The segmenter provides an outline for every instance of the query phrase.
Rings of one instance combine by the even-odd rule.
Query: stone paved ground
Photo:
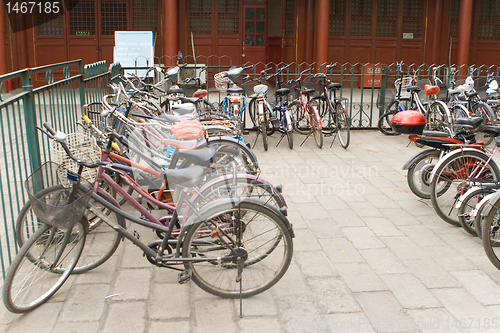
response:
[[[311,138],[300,148],[301,136],[295,134],[295,147],[291,151],[284,142],[276,148],[277,137],[272,138],[270,150],[263,152],[260,140],[255,151],[263,171],[263,177],[275,183],[282,183],[289,208],[289,220],[293,223],[296,236],[293,262],[283,279],[270,290],[243,302],[243,319],[238,318],[238,302],[214,297],[204,292],[192,283],[179,286],[175,272],[151,266],[136,247],[126,241],[104,266],[80,276],[75,276],[47,303],[26,315],[14,315],[0,307],[0,331],[13,332],[171,332],[454,332],[500,331],[500,272],[488,261],[478,239],[440,220],[426,201],[420,201],[409,191],[402,165],[419,150],[414,146],[406,147],[407,137],[386,137],[375,131],[355,131],[349,150],[343,150],[337,142],[329,149],[331,138],[325,139],[325,148],[318,149]],[[141,238],[154,237],[150,231],[141,231]]]

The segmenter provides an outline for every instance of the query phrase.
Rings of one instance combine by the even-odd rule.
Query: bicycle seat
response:
[[[165,114],[161,116],[163,119],[172,124],[178,123],[182,120],[190,120],[194,119],[194,115],[189,114],[178,116],[170,114]]]
[[[485,133],[489,134],[495,137],[500,136],[500,127],[498,126],[482,126],[480,130]]]
[[[455,120],[455,124],[460,125],[466,125],[470,126],[475,129],[483,122],[483,118],[479,117],[472,117],[470,118],[458,118]]]
[[[440,91],[440,87],[438,86],[434,86],[426,84],[424,87],[426,95],[430,96],[431,95],[437,95]]]
[[[191,113],[195,111],[195,107],[194,104],[190,103],[181,103],[183,104],[178,104],[171,106],[172,112],[176,113],[180,115],[185,115]]]
[[[197,97],[185,97],[181,96],[180,98],[179,96],[179,100],[183,103],[194,103],[192,104],[199,102],[200,99]]]
[[[450,137],[450,135],[448,133],[439,131],[432,131],[424,130],[422,133],[423,136],[441,137]]]
[[[499,147],[500,147],[500,140],[497,140],[496,142],[496,146]]]
[[[167,90],[167,94],[183,94],[184,92],[184,90],[177,86],[174,86],[172,87]]]
[[[166,139],[161,143],[164,145],[171,145],[179,149],[195,149],[197,146],[197,140],[176,140],[172,138],[168,138],[170,139]]]
[[[476,92],[469,92],[465,91],[465,95],[469,98],[473,97],[478,96],[478,93]]]
[[[200,166],[196,165],[183,169],[164,169],[161,173],[163,177],[169,183],[169,188],[173,188],[172,184],[173,185],[178,185],[182,187],[190,188],[198,185],[202,183],[204,179],[204,169]]]
[[[193,94],[193,98],[194,97],[201,99],[202,99],[208,96],[208,91],[204,89],[200,89],[196,90]]]
[[[450,89],[449,88],[448,93],[451,95],[456,95],[461,93],[461,92],[460,90]]]
[[[342,87],[341,83],[333,83],[329,84],[328,88],[329,90],[334,89],[338,89]]]
[[[305,95],[309,95],[313,93],[314,91],[315,93],[315,89],[306,89],[302,91],[302,94]]]
[[[290,89],[286,88],[282,88],[277,90],[275,91],[277,92],[275,92],[277,96],[284,96],[290,93]]]
[[[409,86],[407,89],[408,92],[412,92],[413,91],[418,92],[422,89],[420,87],[416,86]]]
[[[195,165],[205,166],[209,166],[213,160],[216,152],[215,148],[208,147],[210,148],[205,148],[193,150],[180,149],[178,153],[179,153],[179,158],[185,159],[191,162]]]
[[[234,84],[229,88],[228,87],[227,92],[230,94],[243,94],[244,90],[236,85]]]

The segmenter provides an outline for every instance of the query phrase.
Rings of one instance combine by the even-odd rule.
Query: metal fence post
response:
[[[81,75],[78,82],[79,87],[80,101],[80,110],[85,104],[85,96],[84,77],[84,73],[83,66],[81,58],[78,62],[78,73]]]
[[[389,70],[388,66],[384,65],[382,65],[381,85],[379,101],[380,101],[379,106],[380,106],[379,113],[379,117],[383,115],[385,112],[385,102],[386,84],[387,76],[389,72]]]
[[[34,102],[32,81],[31,80],[31,71],[26,69],[21,75],[23,87],[23,90],[29,92],[23,98],[23,107],[25,120],[26,132],[26,136],[28,149],[29,159],[31,170],[33,173],[41,164],[41,158],[38,139],[38,134],[35,128],[36,124],[35,104]]]

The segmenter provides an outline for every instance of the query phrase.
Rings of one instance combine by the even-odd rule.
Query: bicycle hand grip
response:
[[[92,121],[85,115],[83,115],[82,118],[88,125],[92,124]]]
[[[253,68],[253,65],[248,65],[250,66],[243,67],[243,70],[247,70],[248,69]]]
[[[119,146],[114,141],[111,145],[113,149],[114,149],[118,152],[121,152],[121,150]]]
[[[56,134],[56,132],[49,123],[45,122],[44,121],[43,125],[49,133],[53,135],[54,137]]]
[[[154,85],[152,85],[153,88],[159,91],[164,94],[167,92],[161,88],[158,87]]]

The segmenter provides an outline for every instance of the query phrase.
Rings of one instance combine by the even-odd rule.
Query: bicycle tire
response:
[[[441,152],[437,150],[433,150],[426,154],[421,154],[408,169],[407,176],[407,182],[410,189],[415,195],[423,199],[430,199],[430,183],[429,183],[432,172],[433,169],[440,157]]]
[[[346,111],[344,106],[342,102],[336,103],[336,120],[337,124],[336,127],[338,132],[339,138],[341,145],[344,149],[348,148],[350,141],[350,118]]]
[[[499,235],[500,227],[500,200],[496,200],[496,202],[492,203],[492,207],[487,215],[482,222],[481,237],[482,241],[483,247],[487,256],[490,261],[496,268],[500,270],[500,239]],[[490,237],[486,237],[487,234]]]
[[[323,145],[323,134],[321,129],[320,128],[320,124],[318,123],[319,113],[318,108],[318,104],[316,100],[312,100],[307,104],[309,104],[310,110],[310,125],[313,136],[315,140],[316,145],[321,149]]]
[[[324,134],[328,135],[333,134],[333,133],[336,129],[336,120],[334,107],[331,106],[330,101],[324,100],[321,99],[321,104],[322,104],[320,117],[321,117],[322,130]],[[316,97],[319,98],[321,97]]]
[[[429,110],[429,120],[427,125],[430,130],[442,131],[444,132],[451,133],[452,129],[451,128],[450,112],[447,106],[443,102],[439,101],[435,101],[430,104]]]
[[[386,109],[384,114],[379,118],[377,125],[378,129],[385,135],[399,135],[400,133],[395,132],[392,127],[390,121],[394,115],[398,112],[402,111],[407,108],[409,103],[411,103],[411,98],[404,98],[396,99],[390,103]],[[416,107],[410,104],[410,109],[414,109]]]
[[[3,301],[7,309],[14,313],[22,313],[30,311],[46,302],[64,283],[72,272],[82,252],[87,232],[85,224],[78,220],[71,230],[78,230],[71,233],[77,236],[71,238],[65,245],[65,232],[59,229],[44,225],[35,232],[22,247],[14,259],[6,274],[2,291]],[[62,248],[61,262],[55,263],[57,267],[52,267],[55,258],[51,256],[57,254]]]
[[[294,128],[292,114],[287,108],[284,113],[283,117],[284,117],[284,130],[286,134],[288,143],[290,149],[293,149],[293,126]]]
[[[308,114],[301,103],[297,102],[298,103],[293,103],[291,107],[296,115],[296,123],[294,128],[296,132],[297,132],[303,135],[308,135],[311,133],[311,129],[310,122],[308,118]]]
[[[460,226],[458,219],[458,211],[455,205],[460,195],[466,192],[469,186],[468,182],[470,173],[472,169],[479,165],[485,166],[489,156],[478,150],[471,149],[466,151],[460,149],[454,153],[450,153],[443,158],[434,169],[430,189],[430,194],[432,205],[438,215],[446,222],[456,226]],[[500,170],[495,162],[491,160],[482,175],[478,175],[474,178],[480,177],[495,180],[500,180]],[[445,183],[449,184],[447,191],[441,193],[438,189]],[[436,184],[441,183],[439,187]]]
[[[88,223],[88,232],[83,253],[73,270],[72,274],[80,274],[98,267],[108,260],[114,253],[119,245],[121,237],[118,233],[94,215],[93,219],[87,214],[87,218],[83,218],[84,223]],[[30,237],[38,228],[44,224],[38,221],[32,209],[31,203],[28,201],[21,210],[16,221],[16,240],[20,248],[28,241]],[[37,193],[38,198],[45,198],[50,195],[55,195],[64,192],[64,187],[58,184]],[[121,219],[115,214],[118,224],[124,226]],[[111,214],[109,210],[104,210],[105,214]]]
[[[225,298],[240,298],[240,284],[235,280],[239,273],[234,255],[231,260],[222,262],[219,258],[229,259],[228,253],[232,251],[222,244],[219,237],[224,237],[231,242],[228,237],[236,237],[236,241],[242,244],[234,249],[245,259],[241,277],[241,297],[246,298],[260,293],[272,287],[283,277],[291,262],[293,251],[293,245],[291,233],[283,215],[271,207],[258,200],[244,199],[239,202],[224,201],[213,205],[201,212],[206,221],[191,225],[182,246],[183,258],[204,257],[209,256],[218,259],[198,262],[185,262],[185,268],[191,272],[193,282],[208,293]],[[251,223],[245,224],[241,239],[237,237],[234,231],[230,236],[228,232],[219,234],[213,238],[204,233],[198,231],[208,226],[212,228],[215,224],[221,222],[226,223],[228,218],[234,218],[236,215],[237,225],[241,227],[242,219],[250,219]]]
[[[268,127],[267,120],[267,115],[265,111],[263,115],[262,114],[262,119],[260,125],[260,130],[263,142],[263,146],[265,151],[269,150],[268,149],[268,145],[267,128]]]
[[[458,104],[453,106],[450,111],[453,117],[453,119],[463,118],[467,118],[469,117],[467,109],[462,105]]]
[[[478,236],[474,223],[475,221],[471,216],[471,212],[485,195],[490,194],[494,192],[494,190],[487,188],[480,187],[473,190],[467,192],[465,197],[461,199],[461,204],[458,210],[458,219],[460,224],[465,231],[471,235]]]

